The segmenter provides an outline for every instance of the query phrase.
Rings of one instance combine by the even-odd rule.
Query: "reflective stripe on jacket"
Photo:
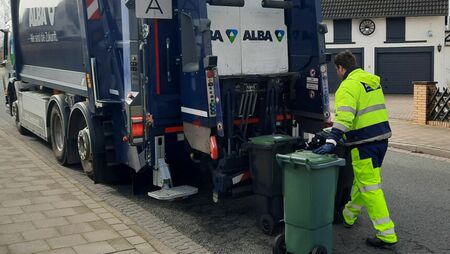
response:
[[[335,95],[335,114],[336,118],[333,127],[342,131],[345,133],[344,137],[346,145],[356,145],[369,142],[387,139],[392,135],[388,120],[389,120],[388,113],[385,104],[384,96],[380,82],[380,78],[359,68],[350,72],[346,78],[342,82]]]

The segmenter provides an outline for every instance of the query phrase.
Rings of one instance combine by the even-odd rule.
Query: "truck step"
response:
[[[184,185],[183,186],[179,186],[168,189],[161,189],[157,191],[149,192],[148,191],[148,196],[159,200],[170,201],[181,198],[185,198],[187,197],[198,193],[198,188],[192,186]]]

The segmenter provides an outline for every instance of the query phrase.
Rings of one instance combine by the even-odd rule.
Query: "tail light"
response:
[[[131,117],[131,134],[133,138],[137,138],[145,136],[144,135],[144,120],[143,116],[133,116],[135,117]]]
[[[211,159],[216,160],[219,158],[219,153],[217,143],[216,137],[215,136],[211,136],[210,139],[210,153]]]

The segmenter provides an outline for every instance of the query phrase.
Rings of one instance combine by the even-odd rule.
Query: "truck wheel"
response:
[[[21,135],[28,135],[29,133],[29,131],[22,126],[19,119],[19,111],[17,101],[15,101],[12,105],[11,111],[12,109],[12,115],[13,115],[15,120],[15,124],[16,128]]]
[[[65,124],[62,115],[58,106],[53,106],[51,111],[50,120],[50,134],[52,149],[55,156],[58,162],[63,166],[66,162],[66,145]]]
[[[89,129],[88,127],[85,127],[78,132],[77,145],[81,163],[83,169],[86,174],[90,179],[94,180],[95,173],[93,165],[92,152],[91,140],[90,136]]]

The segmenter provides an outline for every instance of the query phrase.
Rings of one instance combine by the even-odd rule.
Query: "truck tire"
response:
[[[89,112],[83,103],[75,106],[76,110],[72,112],[69,129],[69,139],[74,141],[72,142],[68,142],[75,145],[82,168],[86,175],[96,183],[104,182],[104,173],[107,169],[106,156],[105,156],[103,135],[104,135],[103,127],[99,119],[91,117]]]
[[[66,124],[60,110],[56,105],[52,107],[50,115],[50,134],[51,144],[54,155],[58,162],[62,165],[66,164],[66,141],[65,128]]]

